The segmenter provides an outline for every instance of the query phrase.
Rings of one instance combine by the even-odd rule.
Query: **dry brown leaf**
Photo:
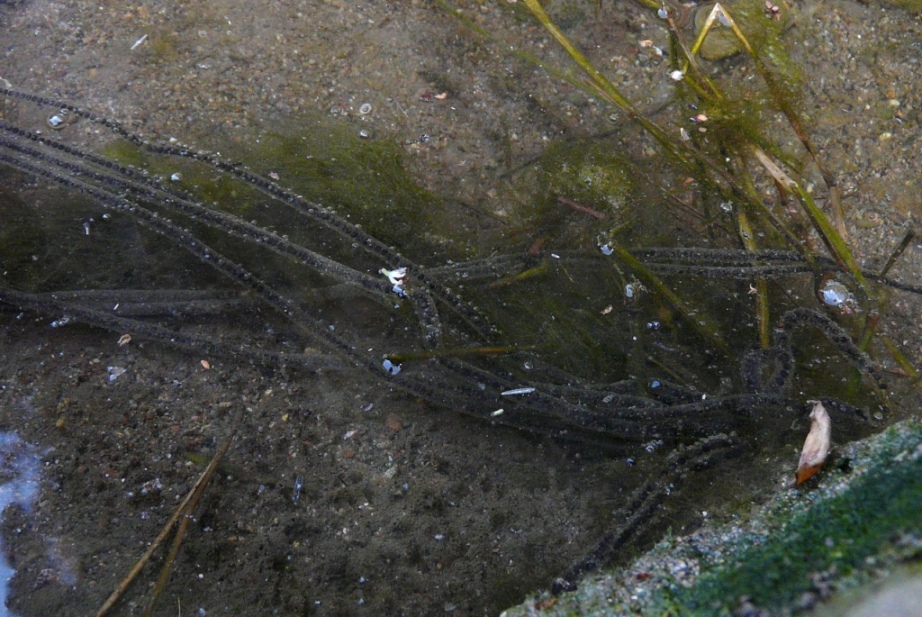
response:
[[[794,486],[798,486],[816,474],[822,467],[829,453],[831,444],[831,421],[828,413],[820,401],[813,401],[814,407],[810,414],[811,427],[804,443],[795,479]]]

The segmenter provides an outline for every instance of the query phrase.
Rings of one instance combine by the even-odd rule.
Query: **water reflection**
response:
[[[2,514],[10,505],[17,505],[28,513],[38,493],[40,478],[40,457],[36,447],[23,441],[15,432],[0,432],[0,521],[2,521]],[[6,607],[10,581],[16,572],[7,560],[7,551],[0,541],[0,606],[4,615],[13,615]]]

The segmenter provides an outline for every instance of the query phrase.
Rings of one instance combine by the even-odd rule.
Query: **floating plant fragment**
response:
[[[813,401],[814,407],[810,414],[811,426],[803,447],[793,487],[799,486],[817,473],[822,467],[830,451],[831,435],[831,423],[828,413],[820,401]]]

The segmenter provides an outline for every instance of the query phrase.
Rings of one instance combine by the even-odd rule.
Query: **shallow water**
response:
[[[246,409],[238,441],[206,502],[159,611],[173,615],[176,600],[190,611],[354,614],[492,614],[563,572],[615,524],[626,495],[655,469],[663,452],[652,438],[634,453],[607,444],[555,439],[468,418],[456,411],[483,416],[497,409],[427,404],[364,371],[276,369],[137,340],[120,347],[120,334],[72,324],[51,329],[54,318],[25,311],[4,315],[3,397],[10,411],[32,405],[35,415],[7,411],[3,421],[31,441],[56,450],[30,531],[10,545],[28,555],[13,584],[10,606],[21,614],[88,614],[102,602],[157,532],[226,432],[233,409]],[[526,251],[544,238],[541,254],[596,251],[615,224],[554,203],[541,191],[562,190],[550,174],[571,159],[535,165],[549,143],[562,152],[599,142],[604,153],[618,149],[643,170],[631,207],[655,202],[663,185],[681,184],[682,178],[649,154],[650,144],[632,129],[609,121],[610,109],[477,37],[450,16],[428,6],[319,3],[160,3],[126,8],[33,1],[3,5],[10,63],[2,76],[18,89],[61,98],[164,143],[171,137],[216,150],[343,214],[429,268],[480,257]],[[665,317],[654,293],[626,303],[618,274],[578,271],[564,262],[550,272],[498,288],[462,283],[464,294],[502,325],[500,343],[543,346],[538,354],[496,360],[524,380],[549,365],[595,383],[664,375],[712,394],[739,383],[738,356],[756,345],[746,282],[676,281],[682,296],[702,302],[741,348],[709,368],[708,347]],[[908,124],[918,120],[914,69],[905,52],[916,26],[895,10],[849,4],[815,11],[802,27],[818,37],[789,34],[811,79],[809,103],[821,142],[845,186],[855,244],[873,266],[899,238],[919,177]],[[21,289],[226,289],[226,281],[131,221],[13,173],[21,201],[3,209],[5,242],[24,242],[4,283]],[[318,278],[239,241],[217,240],[219,246],[307,305],[369,356],[419,351],[414,315],[329,289],[311,296]],[[574,3],[556,8],[571,34],[647,109],[670,99],[666,61],[637,41],[650,37],[667,49],[655,20],[632,7]],[[713,500],[746,510],[746,495],[782,477],[802,427],[791,410],[759,440],[760,464],[700,477],[689,493],[663,505],[673,526],[692,525]],[[356,256],[241,187],[179,160],[153,157],[142,162],[155,173],[179,173],[226,208],[342,260],[347,255],[367,274],[399,265]],[[191,319],[192,332],[280,348],[305,344],[291,324],[249,304],[225,313],[203,313]],[[507,4],[471,7],[466,15],[526,48],[560,58],[533,23]],[[822,373],[852,373],[848,361],[818,361],[801,351],[800,399],[830,391]],[[695,244],[701,234],[657,209],[639,209],[640,229],[664,228],[657,240]],[[126,161],[104,129],[80,120],[53,135]],[[911,349],[919,302],[899,295],[884,321],[893,338]],[[6,101],[3,118],[29,130],[44,129],[49,110]],[[809,280],[785,278],[782,305],[812,302]],[[61,563],[80,564],[75,586],[38,546],[54,535]],[[866,47],[849,34],[855,27],[885,31],[894,43]],[[919,281],[914,247],[899,265],[903,280]],[[128,614],[156,575],[151,572],[121,609]],[[859,422],[843,422],[840,440],[872,429]],[[875,91],[874,68],[904,77],[880,85]],[[716,69],[746,76],[744,62]],[[126,369],[112,381],[109,366]],[[818,336],[803,347],[828,345]]]

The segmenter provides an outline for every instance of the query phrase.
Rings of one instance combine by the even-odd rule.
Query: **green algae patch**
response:
[[[470,239],[458,222],[457,206],[421,187],[404,167],[405,152],[401,144],[385,136],[373,138],[371,130],[359,123],[336,117],[315,116],[276,122],[264,121],[265,128],[231,131],[218,127],[209,134],[196,137],[196,142],[206,145],[226,162],[238,162],[248,171],[277,184],[309,201],[331,209],[386,243],[401,247],[403,251],[427,256],[444,251],[447,245],[462,253],[468,252]],[[302,225],[295,216],[267,219],[264,205],[270,199],[256,188],[203,162],[175,156],[163,156],[124,140],[114,140],[101,152],[124,166],[131,166],[162,179],[166,187],[184,191],[203,204],[246,219],[259,219],[261,224],[289,233],[290,228]]]
[[[626,158],[611,149],[610,145],[602,143],[570,143],[553,146],[547,150],[542,165],[546,174],[546,193],[567,198],[584,206],[595,209],[601,214],[617,220],[623,218],[634,186],[634,171]]]
[[[636,214],[633,206],[637,197],[637,173],[633,163],[625,156],[617,151],[617,145],[608,140],[568,140],[549,144],[539,161],[517,179],[517,193],[531,197],[519,201],[515,209],[513,223],[518,229],[529,230],[526,236],[533,237],[535,231],[552,239],[555,248],[587,248],[587,242],[595,243],[594,250],[611,235],[629,226]]]
[[[901,8],[911,13],[918,14],[922,13],[922,0],[884,0],[884,3]]]

